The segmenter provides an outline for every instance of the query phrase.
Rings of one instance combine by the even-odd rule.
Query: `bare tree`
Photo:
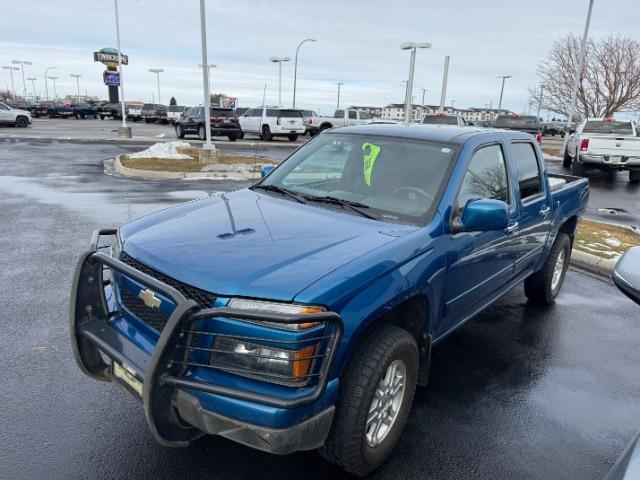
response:
[[[640,41],[621,35],[612,35],[598,40],[588,39],[584,67],[579,84],[576,107],[578,117],[606,117],[625,109],[632,110],[640,108]],[[580,38],[570,33],[554,43],[546,58],[538,64],[538,76],[542,90],[538,87],[528,88],[531,100],[535,106],[559,114],[568,115],[570,103],[580,52]]]

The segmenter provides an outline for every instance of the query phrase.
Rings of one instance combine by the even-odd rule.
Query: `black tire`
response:
[[[25,116],[19,116],[16,118],[15,125],[18,127],[22,128],[26,128],[29,124],[28,118]]]
[[[235,142],[237,140],[237,136],[235,135],[230,135],[229,134],[228,139],[231,142]]]
[[[296,134],[292,134],[288,135],[289,142],[290,141],[296,141],[298,139],[298,135]]]
[[[309,132],[309,136],[312,137],[313,137],[318,134],[318,130],[310,130]]]
[[[328,124],[323,124],[322,126],[321,124],[319,131],[322,132],[327,129],[332,128],[332,125]]]
[[[574,176],[583,177],[585,173],[585,167],[583,163],[579,161],[579,157],[576,157],[576,158],[572,160],[570,168],[571,168],[571,174]]]
[[[145,119],[145,121],[144,119],[145,123],[150,123],[154,120],[150,119]]]
[[[640,183],[640,170],[629,170],[629,182],[635,184]]]
[[[238,136],[239,139],[244,139],[244,132],[240,132],[240,134]]]
[[[201,140],[206,140],[206,131],[204,125],[199,125],[198,130],[198,138]]]
[[[563,167],[568,169],[569,168],[571,167],[572,159],[572,158],[568,153],[567,149],[565,149],[563,159]]]
[[[532,275],[526,279],[524,284],[525,290],[525,294],[530,301],[541,304],[553,304],[562,286],[569,263],[571,252],[571,241],[569,236],[564,233],[558,233],[556,238],[542,269]],[[554,286],[554,273],[561,254],[563,254],[562,261],[562,268],[557,281]]]
[[[262,128],[262,139],[266,141],[271,141],[273,140],[273,136],[268,125],[264,125]]]
[[[181,125],[177,125],[175,128],[177,138],[183,139],[185,135],[184,131]]]
[[[350,473],[359,476],[366,476],[380,466],[389,456],[402,432],[413,401],[418,374],[419,357],[415,339],[406,331],[398,327],[385,324],[376,329],[357,346],[341,378],[340,393],[331,430],[325,444],[318,452],[326,459]],[[367,418],[376,392],[390,365],[396,360],[400,360],[406,368],[404,392],[397,415],[385,437],[375,446],[369,445],[366,435]]]

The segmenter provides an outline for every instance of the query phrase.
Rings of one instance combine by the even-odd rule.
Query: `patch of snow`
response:
[[[622,245],[622,243],[620,240],[613,238],[607,238],[604,240],[606,244],[607,244],[614,247],[618,247]]]
[[[161,143],[157,143],[140,152],[129,154],[129,158],[160,158],[180,160],[185,159],[191,159],[190,155],[181,154],[176,151],[176,147],[190,147],[190,143],[178,141],[172,141],[174,142]]]

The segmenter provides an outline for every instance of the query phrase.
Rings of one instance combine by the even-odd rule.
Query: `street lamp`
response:
[[[411,113],[411,101],[413,86],[413,82],[415,63],[416,50],[419,48],[424,49],[430,48],[431,44],[427,42],[404,42],[399,46],[403,50],[408,50],[411,52],[410,59],[410,65],[405,102],[405,124],[409,125]]]
[[[8,66],[2,66],[3,69],[9,70],[11,79],[11,84],[12,92],[15,100],[16,94],[14,83],[13,71],[15,70],[19,70],[19,68],[18,67]]]
[[[54,66],[53,66],[45,69],[44,73],[45,89],[45,96],[46,100],[49,100],[48,88],[48,84],[47,80],[48,76],[48,71],[54,69],[58,68]]]
[[[293,108],[295,108],[296,104],[296,94],[297,78],[297,74],[298,56],[299,50],[302,45],[307,42],[316,42],[316,40],[314,39],[309,38],[304,40],[298,45],[298,46],[296,50],[294,66],[294,76],[293,99]]]
[[[506,78],[507,79],[513,77],[510,75],[504,75],[496,77],[502,79],[500,95],[497,115],[500,115],[504,88]]]
[[[23,93],[26,98],[26,83],[25,78],[24,65],[32,65],[32,61],[18,60],[12,60],[12,64],[21,65],[23,84]]]
[[[54,100],[57,99],[57,98],[56,79],[59,78],[56,76],[48,76],[47,78],[53,81],[54,95]]]
[[[38,80],[34,77],[28,77],[27,80],[32,82],[32,89],[33,99],[35,100],[36,95],[35,88],[35,81]]]
[[[208,70],[208,81],[209,95],[212,91],[211,84],[212,78],[211,68],[217,68],[217,64],[207,64]],[[203,66],[202,62],[199,66],[201,69]]]
[[[209,74],[209,68],[202,67],[204,104],[204,108],[205,124],[208,126],[205,129],[205,137],[206,141],[203,147],[203,154],[206,150],[208,153],[215,148],[211,142],[210,115],[210,105]],[[206,23],[205,0],[200,0],[200,18],[201,40],[201,49],[202,61],[201,65],[208,65],[207,60],[208,57],[207,52],[206,29]]]
[[[82,75],[80,74],[70,74],[70,76],[76,78],[77,86],[77,94],[78,100],[80,96],[79,79]]]
[[[158,104],[162,104],[161,100],[160,91],[160,74],[165,70],[161,69],[149,69],[148,71],[152,73],[155,73],[157,77],[157,84],[158,100]]]
[[[290,57],[270,57],[269,60],[273,63],[278,63],[279,67],[279,84],[278,82],[279,87],[278,106],[282,105],[281,95],[282,91],[281,86],[282,86],[281,82],[282,78],[282,64],[283,62],[287,62],[291,60]]]
[[[336,82],[337,88],[338,86],[337,99],[337,110],[341,109],[340,108],[340,98],[341,86],[345,83],[343,82]]]
[[[128,138],[132,137],[131,129],[127,127],[126,120],[126,110],[124,88],[122,62],[122,57],[120,41],[119,21],[118,0],[114,0],[115,20],[117,42],[118,58],[118,66],[121,101],[121,111],[122,125],[118,132],[118,137]]]

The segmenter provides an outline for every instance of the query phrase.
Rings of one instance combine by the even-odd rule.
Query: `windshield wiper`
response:
[[[318,202],[339,205],[346,209],[349,209],[367,218],[376,219],[377,217],[363,210],[364,209],[371,209],[368,205],[358,202],[346,200],[331,196],[319,196],[307,195],[303,197],[309,201]]]
[[[290,190],[274,185],[257,185],[250,188],[253,189],[260,189],[273,192],[280,193],[291,198],[292,198],[300,203],[307,203],[304,197],[301,196]]]

